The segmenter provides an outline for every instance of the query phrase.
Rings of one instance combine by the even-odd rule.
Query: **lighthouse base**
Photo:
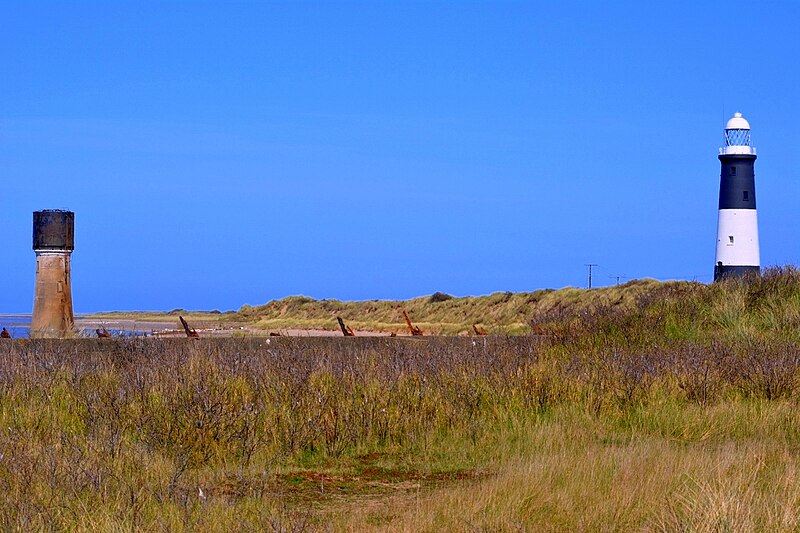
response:
[[[752,276],[760,276],[760,266],[744,266],[722,265],[716,265],[714,271],[714,282],[730,278],[742,278]]]

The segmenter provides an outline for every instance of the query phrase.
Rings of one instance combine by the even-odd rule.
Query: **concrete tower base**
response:
[[[74,335],[74,319],[71,294],[70,273],[70,252],[36,251],[37,260],[35,293],[33,314],[30,332],[30,338],[61,338]]]
[[[729,278],[742,278],[750,276],[756,276],[760,275],[760,266],[732,266],[716,265],[714,273],[714,281],[718,281]]]

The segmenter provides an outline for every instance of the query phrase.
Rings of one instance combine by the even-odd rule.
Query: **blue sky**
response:
[[[188,308],[229,310],[294,294],[341,299],[407,298],[439,291],[462,295],[586,285],[586,262],[596,263],[595,284],[611,284],[614,276],[710,280],[713,272],[719,168],[717,153],[726,117],[741,110],[754,129],[762,265],[797,263],[798,179],[794,123],[800,115],[800,42],[795,25],[800,16],[800,2],[370,2],[0,2],[0,273],[0,312],[31,312],[35,263],[31,245],[31,212],[62,207],[76,212],[76,250],[73,256],[73,297],[76,311]]]

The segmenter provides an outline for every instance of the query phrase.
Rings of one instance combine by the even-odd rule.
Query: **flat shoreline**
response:
[[[273,335],[295,337],[343,337],[341,331],[334,330],[291,328],[278,328],[271,330],[256,328],[250,325],[237,322],[210,325],[203,320],[189,321],[189,325],[201,335],[214,337],[239,336],[266,337]],[[110,330],[116,330],[130,332],[137,331],[156,336],[172,336],[183,337],[185,333],[182,326],[177,318],[163,321],[151,320],[91,318],[87,317],[76,318],[76,325],[82,329],[98,329],[104,327]],[[379,332],[363,331],[356,332],[356,336],[365,337],[374,337],[391,336],[386,332]]]
[[[80,315],[75,317],[75,324],[78,329],[92,331],[103,328],[112,331],[141,334],[157,337],[185,337],[185,332],[177,317],[164,317],[164,319],[155,319],[151,317],[144,319],[99,317],[91,315]],[[332,330],[308,328],[284,328],[262,329],[242,322],[232,321],[226,323],[210,320],[195,319],[188,321],[189,325],[203,337],[265,337],[276,336],[299,337],[343,337],[341,330]],[[383,331],[356,331],[356,337],[379,337],[390,336],[390,333]],[[0,322],[4,319],[26,319],[28,323],[31,318],[31,314],[0,314]],[[396,336],[408,336],[405,332]],[[19,325],[27,325],[24,321]]]

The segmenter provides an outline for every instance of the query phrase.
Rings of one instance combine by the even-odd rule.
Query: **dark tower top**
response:
[[[74,212],[59,210],[42,210],[33,213],[33,250],[39,250],[68,251],[74,251]]]

